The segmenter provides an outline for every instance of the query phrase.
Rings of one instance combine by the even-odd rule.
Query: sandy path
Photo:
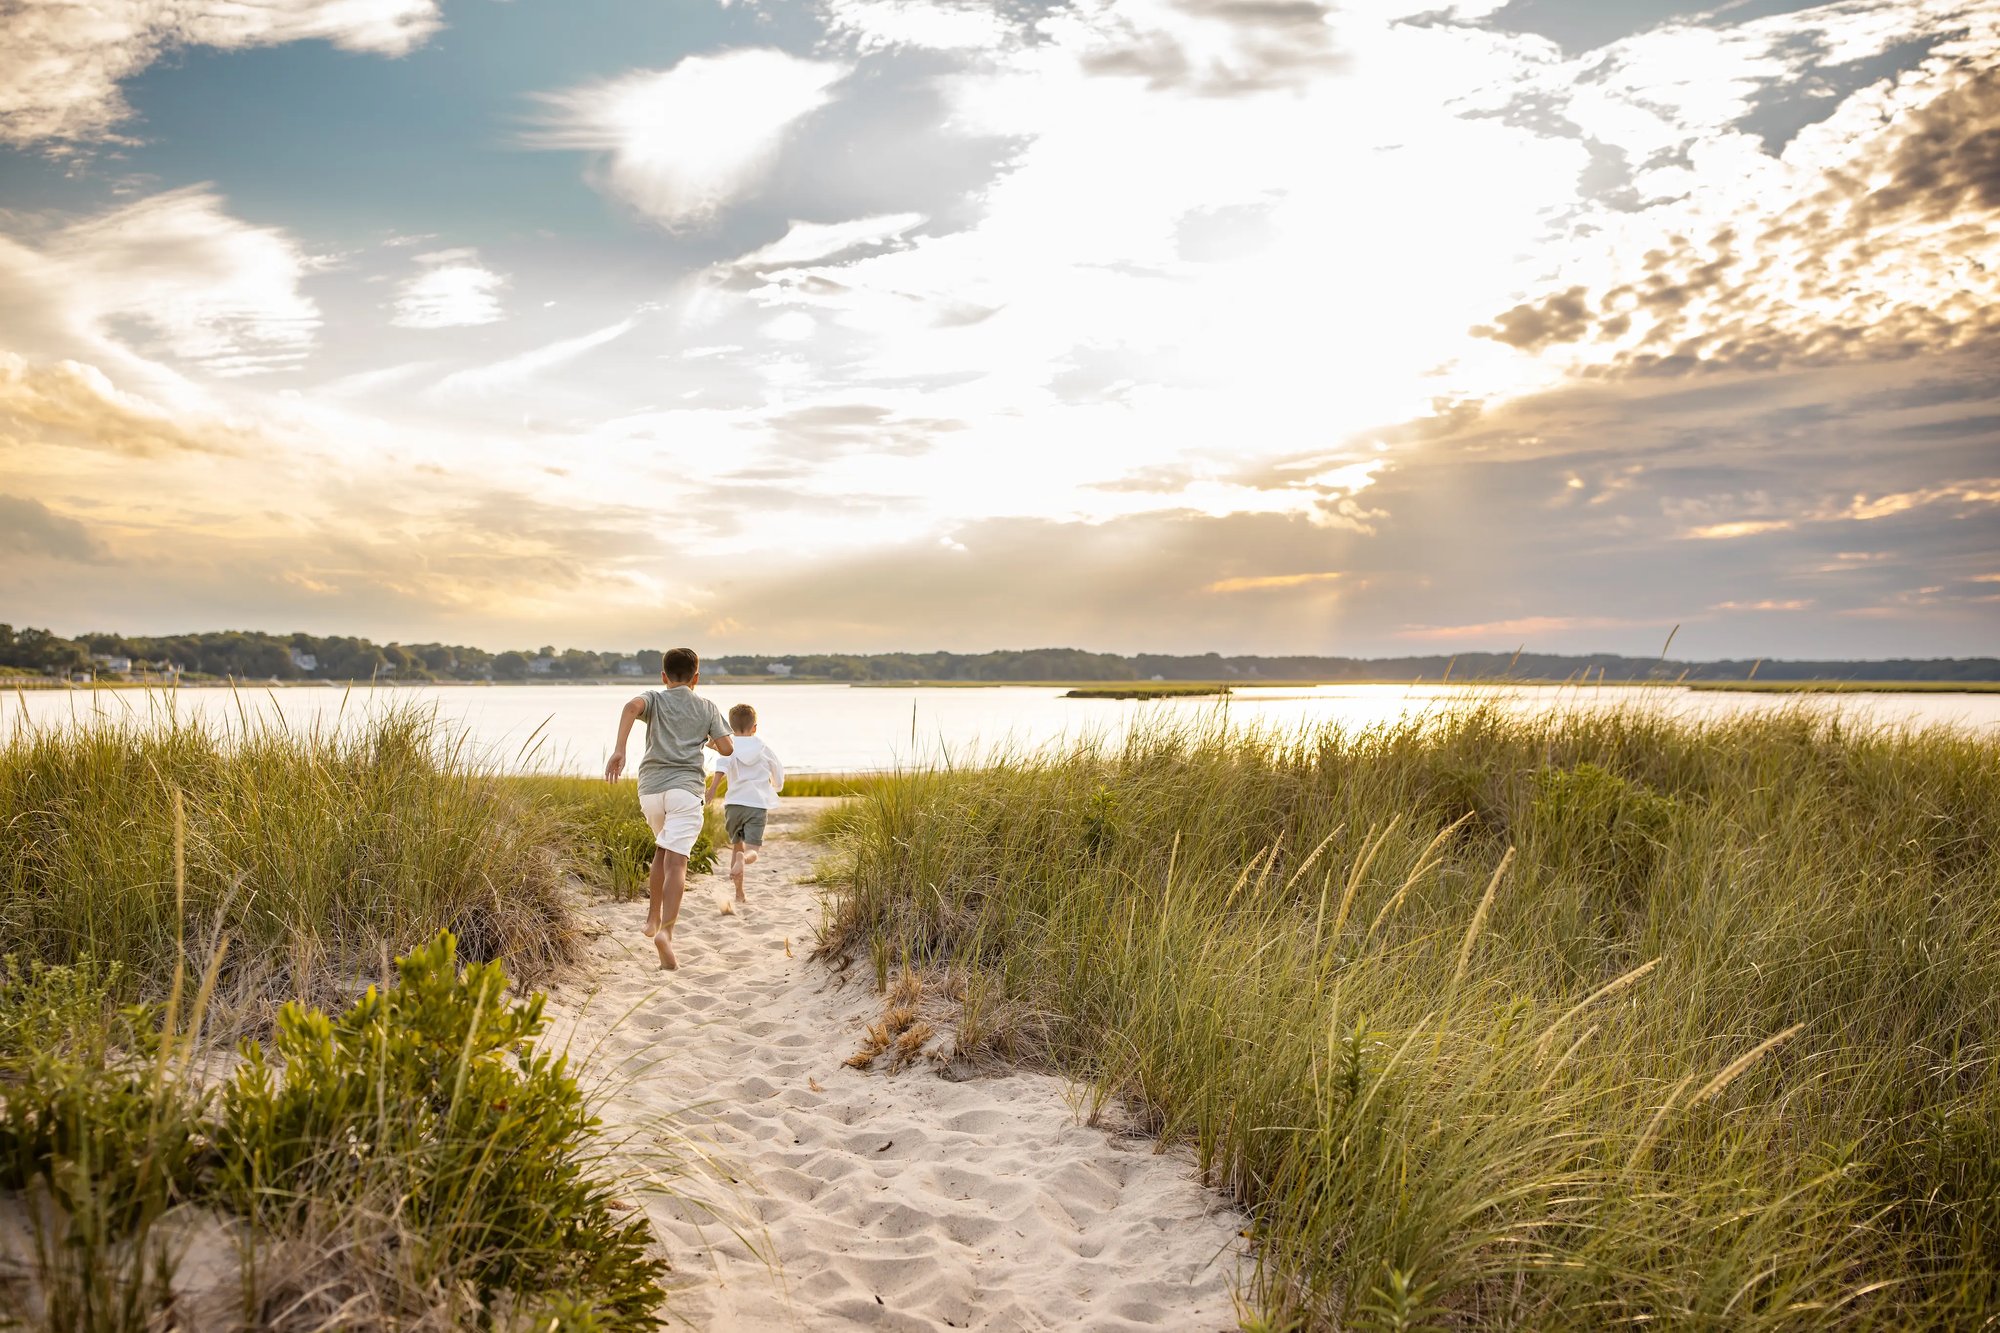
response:
[[[551,1014],[591,1056],[589,1072],[622,1082],[605,1115],[642,1149],[670,1144],[656,1117],[668,1112],[711,1159],[674,1183],[692,1202],[636,1190],[676,1264],[668,1313],[675,1325],[706,1330],[821,1329],[1232,1329],[1241,1219],[1197,1183],[1186,1158],[1079,1124],[1064,1082],[1028,1072],[951,1083],[922,1063],[895,1075],[844,1068],[865,1024],[881,1016],[882,1002],[865,979],[840,985],[809,959],[818,913],[814,890],[795,881],[810,872],[815,847],[789,836],[824,801],[792,800],[781,809],[763,858],[751,871],[747,914],[720,916],[727,879],[703,876],[691,886],[676,935],[681,971],[657,972],[638,903],[596,907],[593,976],[552,993]]]

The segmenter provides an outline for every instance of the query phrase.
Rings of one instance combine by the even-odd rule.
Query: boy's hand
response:
[[[618,781],[624,769],[626,761],[626,755],[621,751],[610,757],[605,769],[605,781],[614,783]]]

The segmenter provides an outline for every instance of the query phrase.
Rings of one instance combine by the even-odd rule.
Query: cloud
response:
[[[1348,56],[1336,45],[1330,24],[1335,6],[1312,0],[1102,0],[1077,10],[1094,32],[1082,55],[1082,68],[1094,76],[1138,79],[1155,91],[1187,91],[1206,96],[1240,96],[1301,87],[1345,67]],[[1047,20],[1044,29],[1058,27],[1063,20]]]
[[[1230,594],[1251,591],[1285,590],[1312,585],[1330,583],[1343,578],[1340,572],[1312,572],[1279,575],[1236,577],[1221,579],[1206,585],[1205,591],[1218,594]]]
[[[1402,639],[1429,642],[1462,641],[1469,651],[1496,647],[1498,642],[1511,639],[1548,641],[1549,636],[1583,630],[1621,629],[1655,625],[1662,632],[1672,629],[1670,625],[1650,621],[1618,617],[1539,615],[1450,626],[1422,625],[1405,626],[1397,634]]]
[[[769,270],[825,262],[865,249],[875,250],[892,243],[927,220],[923,213],[901,213],[856,219],[831,225],[792,221],[783,237],[737,258],[730,266],[742,270]]]
[[[120,392],[98,368],[72,361],[39,366],[14,353],[0,352],[0,442],[44,451],[53,446],[109,451],[140,457],[179,453],[230,453],[242,451],[249,444],[240,428],[222,421],[202,419],[183,410],[170,411],[133,394]]]
[[[638,317],[630,317],[591,332],[551,343],[491,364],[457,372],[445,377],[431,390],[435,394],[484,394],[506,390],[546,371],[575,360],[622,337],[638,325]]]
[[[509,279],[480,265],[474,249],[456,249],[417,256],[418,262],[426,265],[423,271],[406,281],[398,291],[391,322],[401,327],[427,329],[482,325],[504,318],[498,297]]]
[[[1593,260],[1587,242],[1564,268],[1596,275],[1525,300],[1472,330],[1478,336],[1565,361],[1579,373],[1622,376],[1754,371],[1934,355],[2000,336],[2000,65],[2000,23],[1988,17],[1982,30],[1955,43],[1940,43],[1920,70],[1853,95],[1824,121],[1801,132],[1781,159],[1766,156],[1742,133],[1722,130],[1687,149],[1696,169],[1657,183],[1682,197],[1591,228],[1611,237],[1608,248]],[[1778,37],[1786,29],[1772,29],[1765,55],[1780,67]],[[1725,122],[1734,104],[1696,116]],[[1645,37],[1620,46],[1644,49]]]
[[[326,40],[344,49],[393,56],[411,51],[442,25],[436,0],[261,0],[255,4],[163,4],[155,0],[93,0],[89,3],[12,2],[0,6],[7,41],[0,43],[0,143],[21,147],[49,141],[70,144],[112,139],[131,113],[119,85],[177,46],[203,46],[234,49],[312,39]]]
[[[14,556],[40,556],[78,562],[100,562],[109,554],[82,523],[54,512],[36,499],[0,494],[0,550]]]
[[[937,3],[932,0],[829,0],[824,10],[829,30],[849,35],[863,53],[895,48],[971,52],[995,50],[1017,38],[1017,28],[991,3]]]
[[[1949,507],[1960,516],[2000,505],[2000,477],[1957,481],[1872,495],[1859,493],[1836,499],[1823,498],[1807,504],[1799,518],[1745,518],[1698,525],[1682,533],[1685,537],[1703,540],[1724,540],[1788,532],[1806,524],[1827,524],[1849,522],[1874,522],[1898,517],[1933,506]],[[1762,507],[1770,508],[1768,499],[1762,500]]]
[[[1699,526],[1686,531],[1685,536],[1699,540],[1728,540],[1791,530],[1794,525],[1790,520],[1776,519],[1758,520],[1737,520]]]
[[[1765,613],[1770,612],[1802,611],[1811,609],[1815,604],[1812,599],[1799,598],[1791,599],[1771,599],[1767,598],[1751,601],[1727,601],[1715,604],[1711,609],[1716,611]]]
[[[2000,505],[2000,477],[1955,482],[1874,496],[1856,495],[1843,504],[1821,509],[1811,517],[1818,521],[1872,521],[1903,514],[1926,506],[1948,504],[1964,509]]]
[[[608,157],[595,173],[597,186],[671,229],[698,226],[712,221],[722,209],[753,187],[771,164],[788,129],[829,101],[828,89],[851,71],[846,64],[801,59],[773,49],[752,48],[686,58],[666,71],[640,70],[607,81],[542,95],[544,127],[527,137],[529,146],[602,152]]]
[[[861,451],[906,455],[925,453],[941,435],[965,430],[965,422],[947,418],[903,416],[890,407],[859,402],[823,404],[774,414],[754,424],[755,428],[769,432],[780,441],[778,457],[790,456],[822,462],[836,453]]]
[[[0,339],[19,342],[25,334],[46,346],[67,336],[92,353],[107,349],[143,357],[165,357],[193,364],[222,377],[293,367],[305,358],[321,321],[318,308],[299,288],[310,264],[289,233],[232,218],[222,199],[206,186],[193,186],[144,198],[48,233],[31,244],[0,238],[0,281],[9,289],[13,310],[0,317]]]

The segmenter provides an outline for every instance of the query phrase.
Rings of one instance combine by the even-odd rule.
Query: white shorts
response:
[[[700,796],[680,789],[675,789],[660,793],[641,794],[639,798],[642,811],[652,830],[658,847],[685,856],[690,854],[703,825],[704,802]]]

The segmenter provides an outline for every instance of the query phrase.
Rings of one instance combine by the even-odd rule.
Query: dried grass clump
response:
[[[887,990],[883,1017],[867,1026],[859,1049],[843,1062],[848,1068],[869,1069],[878,1057],[887,1052],[891,1057],[889,1072],[895,1073],[922,1056],[925,1045],[935,1033],[934,1027],[920,1018],[924,994],[924,978],[915,971],[903,971]]]

